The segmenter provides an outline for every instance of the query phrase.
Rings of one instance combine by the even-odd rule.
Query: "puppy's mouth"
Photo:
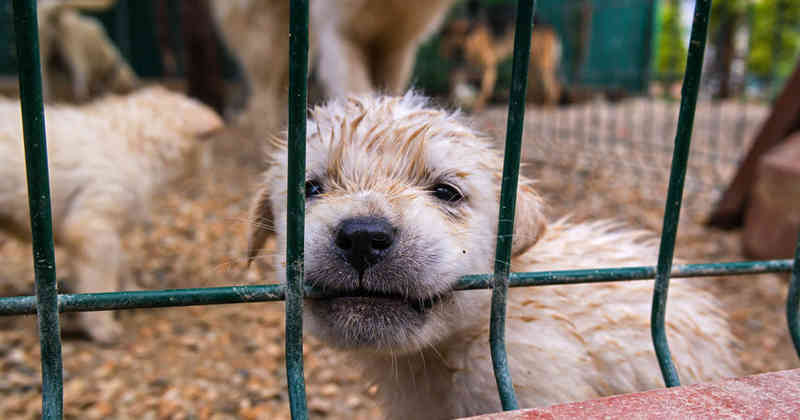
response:
[[[448,283],[429,272],[436,267],[436,255],[430,252],[421,257],[416,253],[395,250],[365,267],[353,266],[352,261],[342,258],[340,253],[332,251],[319,251],[312,262],[307,261],[305,281],[313,290],[306,301],[311,331],[320,338],[337,347],[354,349],[398,351],[419,342],[418,337],[440,318],[438,309],[454,298],[452,289],[444,285]]]
[[[451,293],[444,293],[425,298],[413,297],[398,293],[376,291],[362,288],[347,290],[327,291],[324,297],[307,300],[312,323],[312,330],[319,337],[336,347],[354,349],[390,350],[394,352],[407,347],[415,341],[409,341],[409,337],[417,337],[432,317],[436,307],[441,305],[451,297]]]
[[[443,301],[449,296],[449,292],[423,298],[407,296],[399,293],[387,292],[370,290],[365,288],[357,288],[359,289],[346,290],[327,291],[319,301],[330,301],[337,300],[343,303],[348,302],[355,304],[370,304],[396,306],[403,305],[407,306],[421,314],[425,313]]]

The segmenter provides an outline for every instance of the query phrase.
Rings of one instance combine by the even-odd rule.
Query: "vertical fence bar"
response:
[[[286,322],[286,365],[292,419],[301,420],[308,418],[303,370],[302,318],[303,304],[303,283],[305,188],[306,128],[309,11],[308,0],[290,0],[290,28],[289,32],[290,60],[288,164],[287,225],[287,261],[286,272],[287,282],[285,300]]]
[[[711,0],[696,0],[686,68],[682,87],[680,111],[678,123],[662,231],[654,290],[651,318],[651,331],[657,358],[667,387],[680,385],[677,372],[672,362],[665,332],[665,313],[670,274],[678,226],[685,176],[686,172],[696,105],[698,94],[711,4]]]
[[[800,357],[800,319],[798,319],[798,307],[800,304],[800,234],[798,234],[798,241],[795,254],[787,299],[787,305],[786,309],[787,321],[791,337],[798,357]]]
[[[505,342],[506,297],[508,288],[516,196],[520,164],[522,135],[525,110],[525,102],[531,35],[535,5],[535,0],[519,0],[518,4],[509,108],[498,226],[498,233],[495,260],[494,283],[491,308],[490,337],[491,355],[500,399],[504,410],[512,410],[518,407],[508,366]]]
[[[42,418],[47,419],[61,419],[63,407],[63,386],[61,348],[55,267],[54,248],[44,118],[36,7],[36,0],[14,0],[13,5],[23,128],[34,262],[38,328],[40,337],[42,373]]]

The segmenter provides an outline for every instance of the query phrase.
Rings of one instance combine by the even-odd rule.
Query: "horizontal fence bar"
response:
[[[800,235],[799,233],[795,253],[794,266],[791,275],[787,299],[786,308],[787,323],[796,353],[800,358],[800,319],[798,319],[798,305],[800,305]]]
[[[164,290],[77,294],[63,294],[58,296],[58,312],[72,312],[156,308],[260,302],[283,301],[285,294],[285,285],[258,285]],[[509,287],[524,287],[641,280],[652,280],[656,274],[656,266],[641,266],[635,267],[509,273]],[[790,273],[793,267],[793,259],[750,261],[677,265],[672,267],[671,278],[709,277],[727,275],[741,275],[771,273]],[[36,313],[36,296],[0,297],[0,316],[29,315]],[[454,290],[475,290],[493,288],[493,274],[461,276]],[[304,296],[313,299],[327,298],[336,296],[306,286]]]

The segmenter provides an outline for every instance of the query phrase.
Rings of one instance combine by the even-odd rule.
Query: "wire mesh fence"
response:
[[[794,260],[679,266],[671,266],[686,174],[692,167],[688,158],[700,83],[707,26],[711,1],[697,0],[679,113],[669,113],[662,119],[655,117],[658,107],[648,102],[639,107],[634,100],[622,107],[574,108],[552,118],[525,123],[525,79],[534,1],[520,0],[517,13],[514,75],[511,89],[503,189],[495,273],[463,277],[457,289],[493,288],[492,352],[500,397],[504,409],[517,408],[503,349],[506,287],[656,278],[652,317],[654,343],[666,385],[679,385],[677,372],[671,362],[664,332],[664,319],[669,277],[794,271],[786,310],[792,335],[797,345],[797,291],[800,250]],[[577,144],[601,144],[596,132],[614,140],[603,153],[619,164],[630,163],[630,156],[617,153],[636,147],[643,151],[673,151],[658,267],[616,268],[544,273],[508,273],[510,244],[503,241],[513,229],[513,209],[524,128],[546,132],[542,137],[567,139]],[[293,163],[290,167],[290,183],[298,186],[290,197],[290,228],[287,285],[279,285],[73,295],[58,295],[56,291],[43,114],[36,34],[36,8],[33,0],[14,0],[14,17],[18,54],[20,85],[29,179],[29,192],[34,238],[34,265],[36,269],[36,296],[0,298],[0,315],[37,314],[42,345],[43,418],[62,418],[62,382],[58,313],[63,312],[286,300],[286,355],[291,409],[294,418],[308,417],[303,380],[302,328],[302,299],[320,297],[320,292],[303,287],[302,266],[293,262],[302,259],[303,215],[304,152],[308,31],[308,2],[293,0],[290,30],[292,45],[290,104],[290,129]],[[703,155],[712,161],[731,158],[719,154],[719,128],[735,126],[728,121],[741,113],[735,108],[724,112],[722,107],[706,121],[712,150]],[[653,158],[632,165],[636,181],[649,178],[642,168],[652,167]],[[674,147],[665,140],[678,125]],[[575,165],[575,155],[564,157],[564,165]],[[660,139],[649,143],[633,141],[637,137]],[[564,122],[573,123],[574,130],[561,128]],[[596,160],[583,157],[586,165],[596,164]],[[662,136],[655,134],[659,127],[663,127]],[[559,155],[554,151],[546,154],[555,158]]]

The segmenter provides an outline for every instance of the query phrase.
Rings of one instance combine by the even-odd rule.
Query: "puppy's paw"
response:
[[[116,344],[122,336],[123,332],[122,325],[114,319],[113,312],[92,312],[80,314],[80,323],[82,328],[92,340],[101,344],[109,345]]]

